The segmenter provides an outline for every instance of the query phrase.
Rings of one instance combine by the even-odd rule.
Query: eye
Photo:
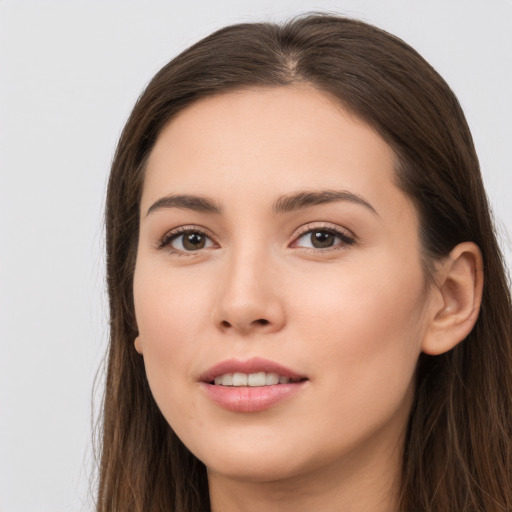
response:
[[[172,250],[179,252],[191,252],[212,247],[215,246],[214,242],[204,232],[193,229],[181,229],[177,232],[175,231],[167,234],[161,241],[160,248],[168,247]]]
[[[294,247],[300,247],[314,249],[327,249],[354,244],[354,239],[346,234],[332,228],[313,228],[315,229],[310,229],[297,238],[292,245]]]

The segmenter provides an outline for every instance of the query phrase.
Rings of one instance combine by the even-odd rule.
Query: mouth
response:
[[[273,372],[263,372],[249,373],[250,374],[238,372],[221,374],[215,377],[210,383],[217,386],[236,387],[261,387],[278,385],[301,382],[307,380],[306,378],[293,379],[290,377]]]
[[[256,357],[247,360],[231,359],[220,362],[202,374],[198,379],[202,382],[218,386],[235,387],[259,387],[293,383],[297,383],[309,379],[307,377],[293,370],[273,361]]]
[[[309,378],[281,365],[271,361],[259,358],[255,358],[245,361],[233,359],[219,363],[201,375],[200,380],[204,392],[216,405],[233,412],[256,412],[265,410],[275,406],[282,402],[291,398],[307,387]]]

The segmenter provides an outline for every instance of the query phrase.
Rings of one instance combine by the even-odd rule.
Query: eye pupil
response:
[[[204,248],[206,241],[205,237],[201,234],[196,232],[193,232],[183,235],[183,247],[188,250],[196,250]]]
[[[335,239],[335,235],[327,231],[315,231],[311,233],[311,242],[314,248],[321,248],[330,247],[334,245]]]

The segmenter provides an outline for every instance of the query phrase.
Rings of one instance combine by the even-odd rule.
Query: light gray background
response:
[[[107,323],[104,273],[102,211],[109,165],[119,133],[137,96],[154,73],[175,54],[213,30],[230,23],[266,19],[281,20],[293,14],[313,10],[330,10],[358,17],[397,34],[422,53],[447,80],[460,99],[472,129],[509,265],[512,259],[506,229],[512,226],[511,176],[512,113],[512,0],[359,0],[319,1],[231,0],[144,1],[0,0],[0,467],[0,512],[93,511],[88,489],[93,462],[91,439],[92,409],[98,408],[100,390],[93,401],[93,381],[106,347]]]

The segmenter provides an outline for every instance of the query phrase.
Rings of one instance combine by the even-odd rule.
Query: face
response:
[[[141,203],[140,233],[134,283],[135,310],[139,331],[136,348],[143,356],[150,388],[163,414],[185,445],[206,464],[210,475],[217,474],[231,478],[265,481],[303,476],[329,468],[353,470],[379,458],[384,461],[396,454],[411,406],[414,370],[427,327],[430,294],[422,272],[417,218],[411,202],[395,184],[393,152],[376,132],[324,94],[309,88],[280,87],[236,92],[201,100],[183,111],[162,130],[148,162]]]

